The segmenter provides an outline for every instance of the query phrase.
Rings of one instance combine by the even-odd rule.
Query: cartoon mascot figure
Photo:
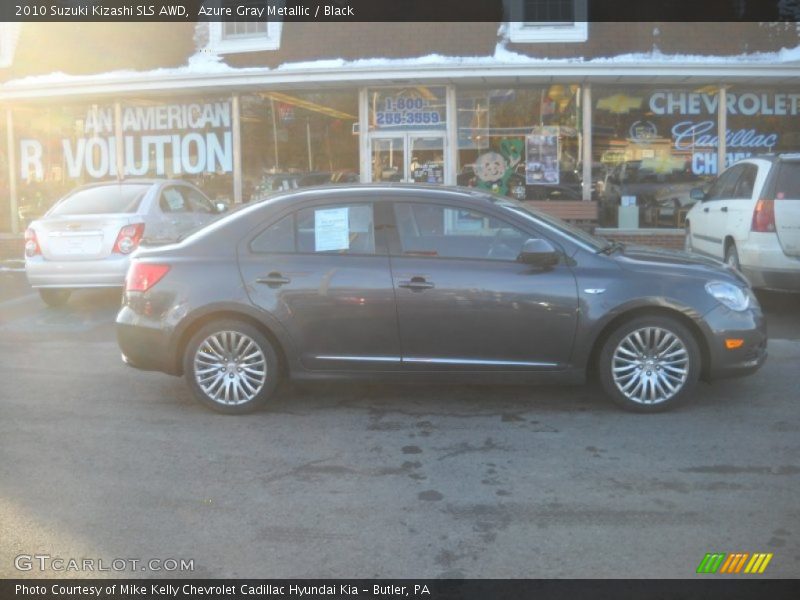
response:
[[[499,151],[490,151],[481,155],[476,159],[475,168],[475,173],[477,177],[477,187],[504,195],[508,195],[509,187],[509,181],[523,157],[524,144],[522,140],[515,140],[505,139],[501,142]]]

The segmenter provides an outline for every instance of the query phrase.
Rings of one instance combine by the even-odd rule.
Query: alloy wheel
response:
[[[257,396],[266,383],[268,374],[267,360],[263,351],[252,338],[239,331],[219,331],[208,336],[199,346],[194,357],[194,375],[196,383],[207,397],[217,403],[228,406],[240,405],[248,402]]]
[[[658,327],[644,327],[635,330],[623,338],[617,345],[614,351],[611,363],[613,381],[621,393],[631,401],[644,405],[653,405],[668,401],[679,393],[689,377],[690,361],[689,352],[681,339],[669,330]]]

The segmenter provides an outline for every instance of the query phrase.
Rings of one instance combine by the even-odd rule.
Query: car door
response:
[[[746,239],[749,233],[755,201],[754,197],[759,170],[757,165],[750,163],[742,163],[741,168],[741,173],[737,180],[733,193],[729,201],[721,202],[719,209],[722,215],[720,220],[725,222],[723,228],[725,235],[730,235],[738,242]]]
[[[692,248],[697,251],[720,259],[724,259],[724,244],[728,207],[735,193],[736,184],[744,169],[744,165],[736,165],[723,172],[713,184],[699,206],[693,212],[691,222]]]
[[[425,202],[394,202],[396,225],[389,237],[392,274],[397,301],[397,309],[404,370],[552,370],[564,368],[570,360],[577,319],[576,281],[570,268],[562,263],[551,269],[542,269],[516,261],[525,240],[539,236],[487,212],[471,208]]]
[[[184,186],[171,184],[163,187],[160,194],[158,205],[162,218],[158,226],[158,238],[164,241],[172,241],[195,228],[195,219],[188,201],[183,192]]]
[[[386,245],[377,215],[382,214],[372,202],[355,201],[317,204],[299,209],[267,224],[240,248],[239,257],[241,273],[251,301],[280,322],[292,340],[304,367],[311,370],[400,370],[400,352],[395,302]]]

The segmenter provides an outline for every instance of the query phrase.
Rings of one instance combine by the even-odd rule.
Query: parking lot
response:
[[[98,576],[96,572],[17,571],[15,556],[42,554],[65,558],[193,560],[195,577],[634,577],[690,577],[706,552],[774,552],[766,577],[797,577],[800,570],[800,298],[776,294],[761,295],[771,335],[767,365],[753,377],[699,385],[696,400],[674,412],[652,416],[623,413],[605,400],[598,388],[431,387],[359,385],[286,387],[272,408],[246,417],[220,417],[195,402],[181,379],[129,369],[120,362],[112,323],[120,300],[115,292],[78,292],[65,309],[47,309],[18,273],[0,273],[0,510],[0,576]],[[111,575],[182,576],[182,572],[132,572]]]

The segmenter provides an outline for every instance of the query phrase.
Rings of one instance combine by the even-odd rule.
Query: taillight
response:
[[[141,262],[134,260],[130,266],[126,277],[125,286],[126,291],[146,292],[162,279],[170,269],[170,265]]]
[[[27,228],[25,232],[25,257],[31,257],[42,254],[35,231],[31,228]]]
[[[776,228],[775,226],[774,203],[773,199],[759,199],[754,209],[751,226],[751,231],[756,232],[775,232]]]
[[[138,224],[129,225],[122,227],[114,244],[113,253],[128,254],[137,248],[143,236],[145,223],[136,223]]]

